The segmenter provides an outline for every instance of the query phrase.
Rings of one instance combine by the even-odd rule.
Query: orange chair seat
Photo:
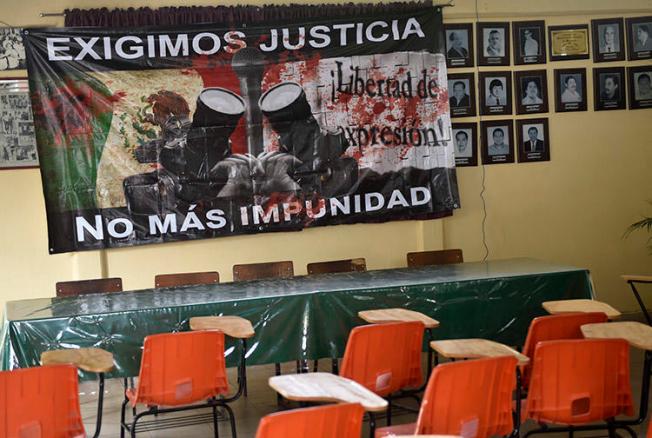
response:
[[[417,422],[411,423],[385,427],[376,429],[375,438],[390,437],[396,435],[414,435],[417,427]]]

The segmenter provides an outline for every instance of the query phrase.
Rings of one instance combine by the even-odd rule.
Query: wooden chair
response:
[[[233,265],[233,281],[242,281],[273,278],[291,278],[294,276],[293,261],[282,261],[278,262],[258,263]],[[275,375],[281,375],[281,367],[280,363],[275,363]],[[304,367],[301,362],[297,360],[297,371],[299,372],[303,368],[307,368],[307,363]],[[281,398],[277,395],[277,403],[281,405]]]
[[[463,251],[460,249],[450,249],[448,250],[413,252],[407,254],[407,261],[408,267],[413,267],[435,265],[439,265],[463,263]]]
[[[233,281],[242,281],[275,278],[291,278],[294,276],[293,263],[292,261],[282,261],[278,262],[259,263],[247,264],[239,264],[233,266]]]
[[[333,273],[348,272],[366,272],[366,260],[363,258],[354,258],[356,259],[351,259],[331,261],[310,263],[307,266],[308,275]]]
[[[85,280],[59,282],[56,283],[56,297],[68,297],[87,294],[100,293],[123,292],[122,279],[118,277],[113,278]]]
[[[208,272],[180,273],[170,274],[160,274],[155,276],[155,287],[159,288],[181,286],[200,285],[215,284],[219,283],[219,273],[215,271],[210,271]]]

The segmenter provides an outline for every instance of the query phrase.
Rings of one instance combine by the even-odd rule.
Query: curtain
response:
[[[103,27],[131,27],[181,25],[208,23],[217,23],[236,26],[241,23],[255,24],[259,23],[272,24],[281,23],[294,20],[331,19],[355,17],[363,14],[372,13],[392,14],[417,10],[432,6],[432,1],[416,1],[412,2],[400,2],[382,3],[305,5],[307,4],[267,5],[260,7],[248,5],[236,6],[222,6],[164,7],[155,9],[147,8],[110,9],[105,8],[87,9],[65,9],[65,26],[70,27],[98,26]]]

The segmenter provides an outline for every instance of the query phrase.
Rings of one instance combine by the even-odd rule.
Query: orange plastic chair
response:
[[[411,387],[418,387],[422,381],[421,360],[421,354],[424,326],[422,322],[410,322],[379,324],[372,324],[354,328],[350,333],[344,355],[339,375],[354,380],[373,392],[383,397],[387,396],[401,389]]]
[[[0,432],[0,436],[4,437],[37,438],[80,438],[86,436],[80,413],[78,394],[78,380],[77,369],[71,365],[53,365],[0,372]]]
[[[303,438],[307,437],[316,438],[359,438],[361,433],[364,410],[360,404],[338,404],[293,410],[284,412],[273,413],[262,418],[257,431],[256,438]]]
[[[608,322],[607,315],[601,312],[593,312],[591,313],[569,313],[545,316],[534,318],[531,322],[522,352],[528,357],[533,358],[536,347],[538,343],[543,341],[573,339],[583,339],[584,337],[581,331],[581,326],[585,324]],[[532,366],[532,361],[521,368],[522,372],[522,384],[523,388],[528,388]]]
[[[611,419],[621,414],[633,415],[633,408],[630,382],[629,359],[629,344],[623,339],[585,339],[583,340],[564,340],[540,342],[535,349],[530,387],[526,404],[525,416],[541,423],[554,423],[572,426],[576,430],[595,430],[613,428],[619,428],[618,423],[612,420],[609,424],[587,426],[588,424]],[[549,432],[570,432],[569,426],[564,427],[549,427],[528,432],[527,436],[534,433]]]
[[[225,403],[231,400],[215,399],[216,396],[227,393],[229,389],[226,372],[224,353],[224,333],[217,331],[196,331],[192,332],[155,334],[145,338],[138,383],[138,387],[125,390],[125,400],[122,406],[122,427],[128,431],[135,430],[137,421],[144,416],[186,410],[188,405],[199,407],[214,407],[218,405],[229,411],[233,436],[235,429],[235,422],[230,408]],[[130,426],[125,423],[124,418],[126,406],[129,401],[134,408],[138,403],[150,406],[149,410],[135,416]],[[160,406],[174,407],[166,409],[156,408]],[[198,402],[206,402],[200,405],[194,405]]]
[[[512,411],[512,394],[516,385],[516,358],[512,356],[504,356],[442,364],[435,367],[427,386],[416,423],[376,429],[376,438],[402,434],[407,435],[460,435],[466,437],[484,438],[496,435],[508,435],[514,430]]]

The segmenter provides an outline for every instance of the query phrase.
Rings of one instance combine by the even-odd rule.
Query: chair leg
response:
[[[275,375],[277,376],[281,375],[281,367],[280,363],[275,363]],[[278,392],[277,395],[277,406],[281,406],[282,402],[282,398],[280,394]]]
[[[313,372],[318,372],[318,360],[314,360]]]
[[[214,438],[219,438],[218,419],[217,410],[217,406],[213,405],[212,408],[213,418],[214,434]]]
[[[126,407],[128,402],[128,398],[125,396],[124,400],[121,407],[121,415],[120,434],[120,438],[125,438],[125,428],[126,424],[125,420],[126,414]],[[126,380],[125,378],[125,382],[126,384]]]
[[[369,420],[370,438],[375,438],[376,421],[375,414],[371,412],[369,412]]]
[[[332,373],[336,375],[340,374],[339,373],[339,368],[338,359],[336,358],[334,359],[332,359]]]
[[[387,426],[391,426],[392,424],[392,400],[391,396],[388,396],[387,399],[388,404],[387,409],[387,415],[386,420]]]
[[[94,432],[93,438],[98,438],[100,434],[102,425],[103,404],[104,396],[104,390],[105,378],[104,373],[100,372],[99,375],[99,385],[98,404],[96,424],[95,434]]]
[[[229,420],[231,428],[231,432],[232,438],[237,438],[236,429],[236,425],[233,411],[231,407],[226,404],[222,405],[228,413],[229,417]]]

